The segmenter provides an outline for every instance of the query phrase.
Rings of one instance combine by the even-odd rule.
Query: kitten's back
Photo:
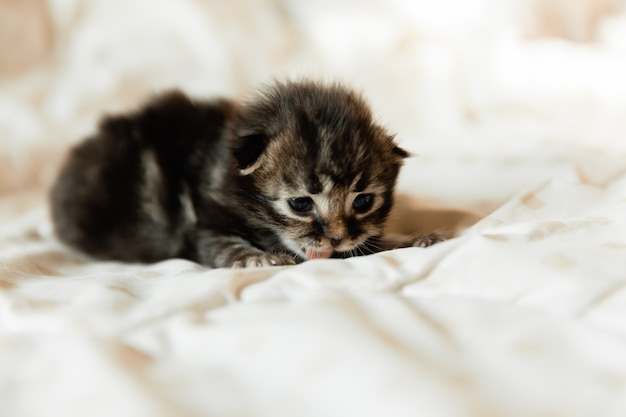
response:
[[[98,258],[149,262],[177,256],[194,257],[188,244],[190,229],[187,214],[191,198],[189,183],[197,182],[201,161],[195,160],[197,153],[209,154],[216,148],[223,135],[223,130],[232,108],[228,102],[194,103],[181,93],[173,92],[161,96],[139,111],[127,115],[104,118],[97,133],[72,149],[51,192],[51,212],[57,236],[66,243]]]

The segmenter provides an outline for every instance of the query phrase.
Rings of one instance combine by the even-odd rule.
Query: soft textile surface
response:
[[[626,411],[626,85],[626,10],[619,0],[286,1],[267,1],[15,0],[0,3],[0,416],[273,416],[623,416]],[[47,213],[46,193],[67,148],[93,129],[99,115],[134,107],[152,93],[175,86],[197,96],[225,95],[243,97],[272,77],[301,76],[343,80],[365,92],[381,121],[397,133],[398,141],[414,154],[403,171],[391,230],[408,233],[444,228],[456,231],[457,237],[429,248],[411,248],[345,260],[315,260],[297,266],[243,270],[213,270],[179,259],[148,265],[96,262],[66,248],[55,240]]]

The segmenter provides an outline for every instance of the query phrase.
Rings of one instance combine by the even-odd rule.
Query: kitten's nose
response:
[[[343,239],[341,238],[330,238],[330,242],[333,247],[336,247],[340,245]]]

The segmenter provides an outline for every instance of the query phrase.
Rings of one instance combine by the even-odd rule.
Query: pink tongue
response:
[[[316,251],[309,249],[305,249],[305,254],[307,259],[311,260],[312,259],[324,259],[328,258],[332,255],[333,251]]]

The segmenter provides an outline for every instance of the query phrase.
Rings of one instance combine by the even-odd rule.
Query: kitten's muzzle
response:
[[[329,239],[331,246],[335,248],[339,246],[343,242],[347,236],[347,232],[344,222],[333,222],[335,223],[323,224],[323,232],[325,237]]]

